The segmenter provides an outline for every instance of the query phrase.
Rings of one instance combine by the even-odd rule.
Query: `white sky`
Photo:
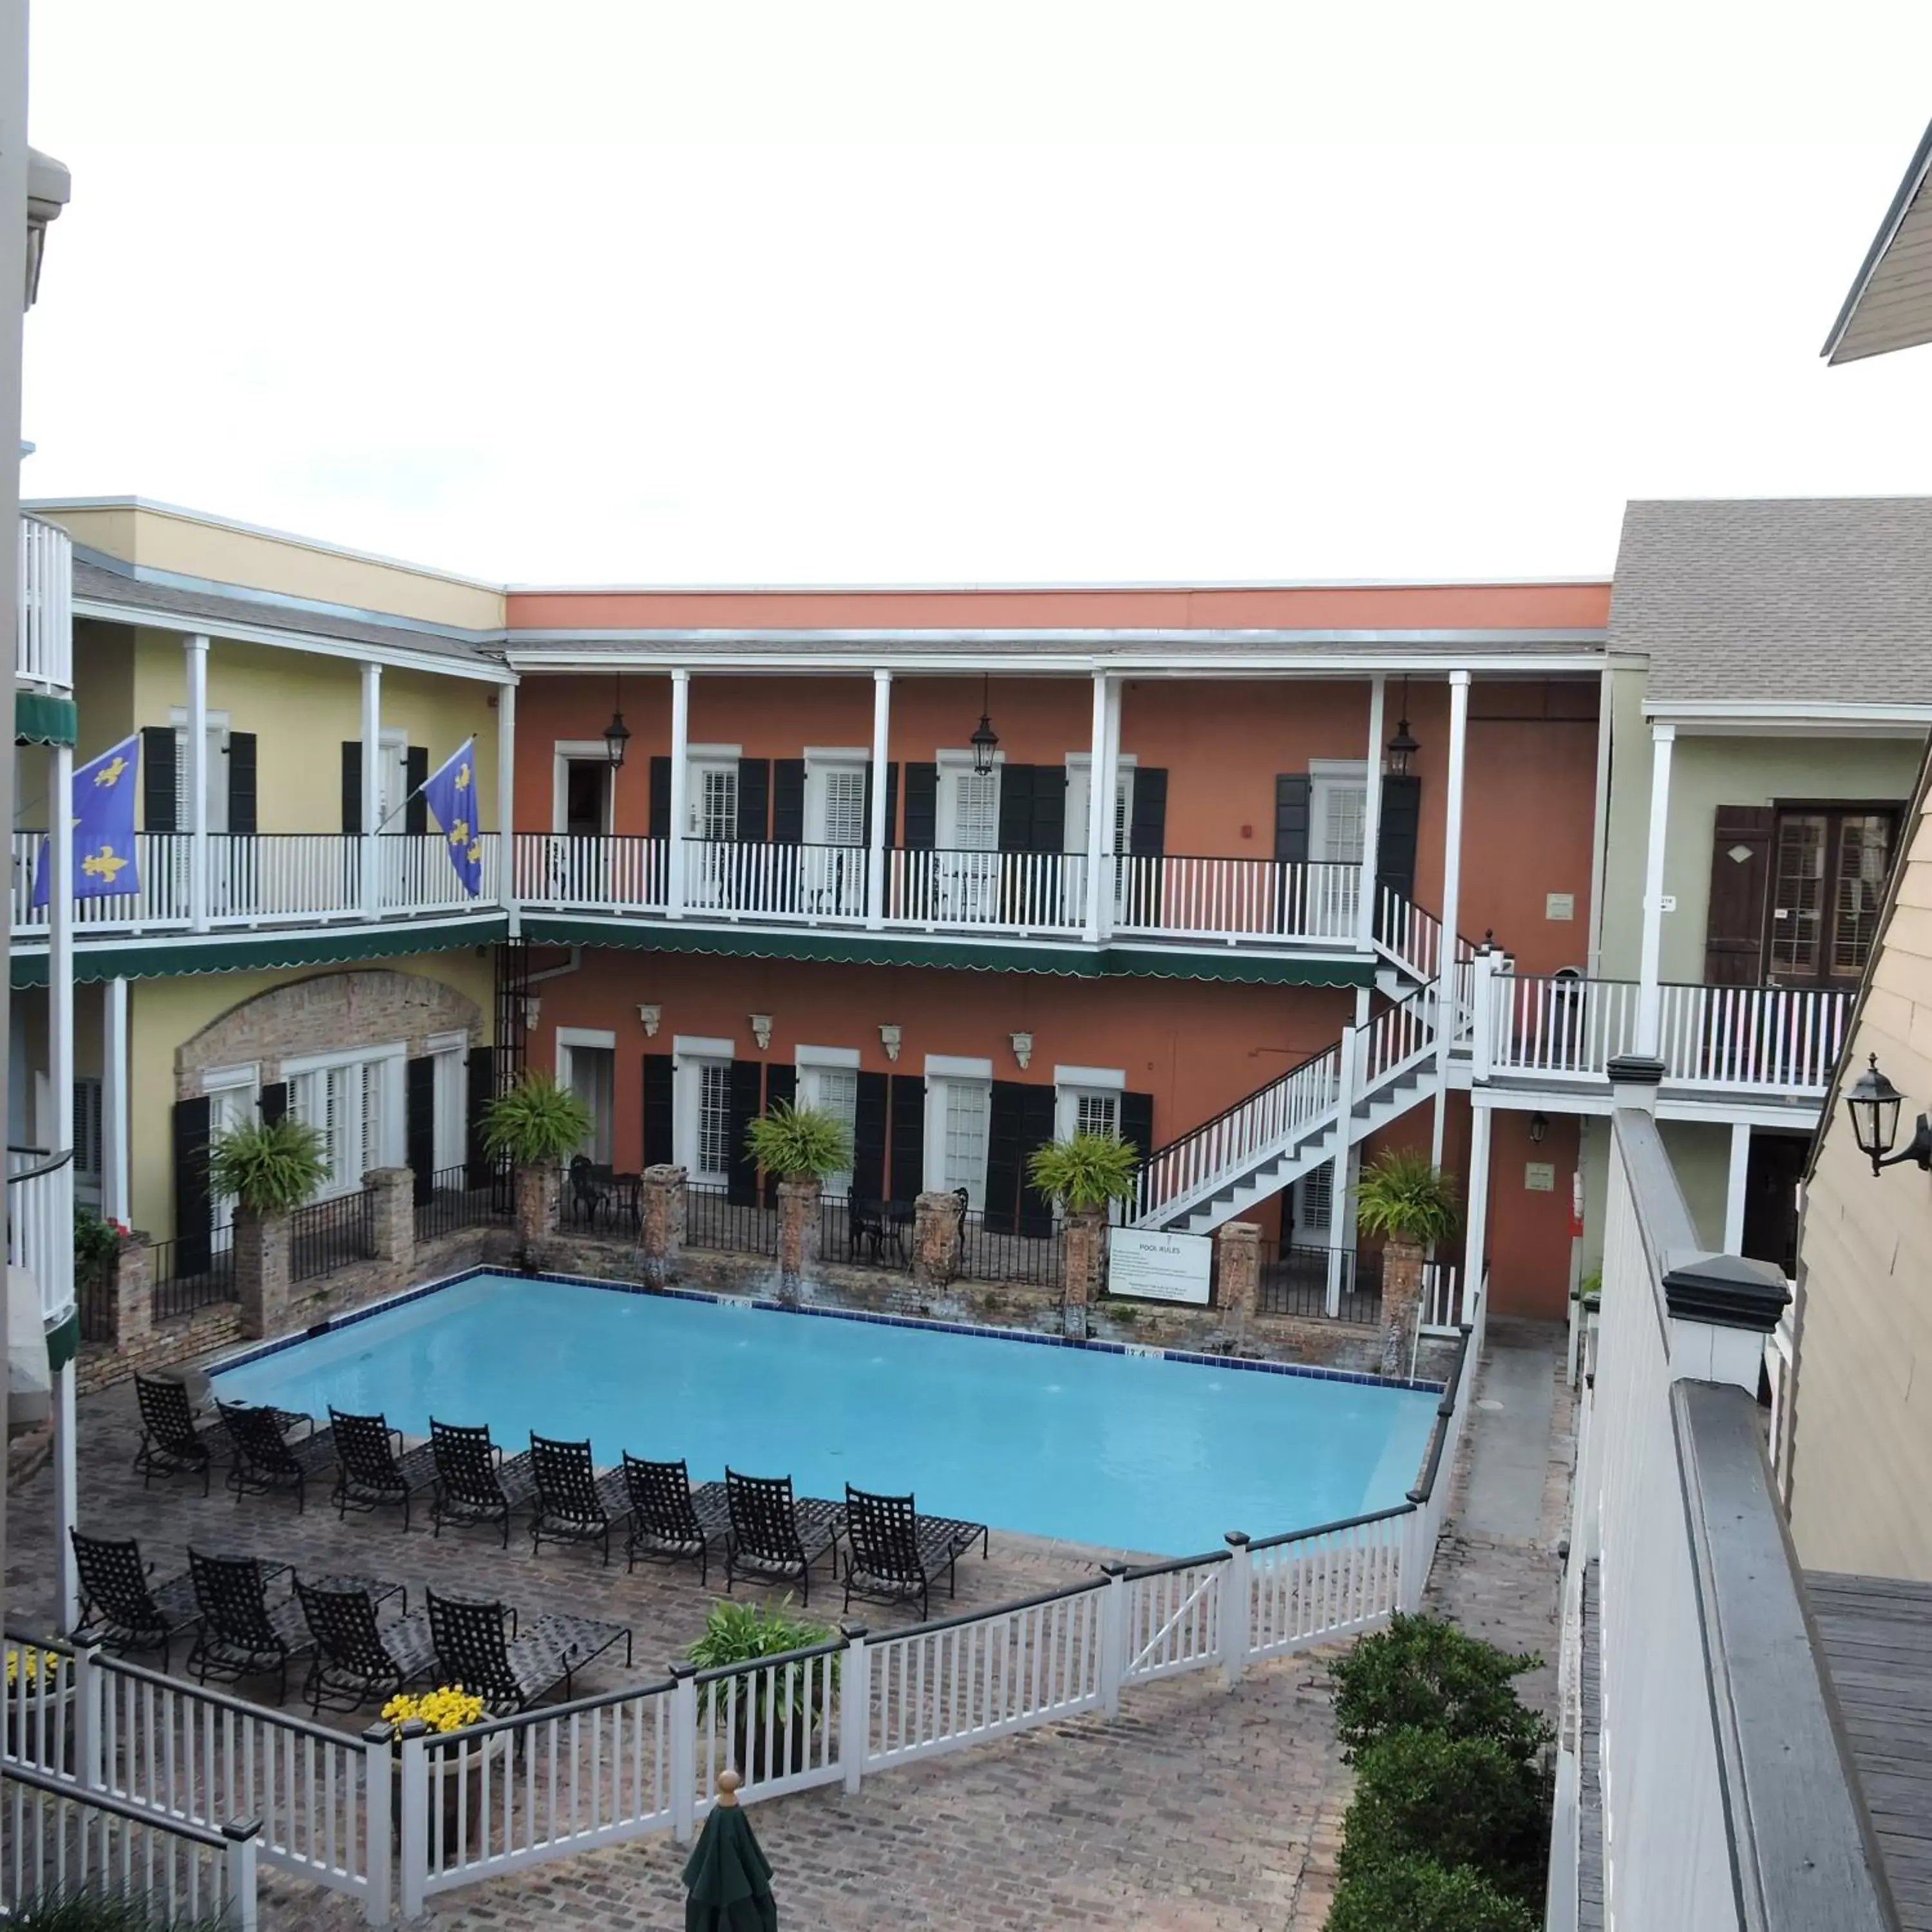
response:
[[[26,495],[137,493],[502,580],[674,582],[1070,580],[1578,574],[1608,570],[1628,496],[1918,493],[1932,488],[1932,350],[1827,371],[1816,352],[1932,108],[1932,7],[1816,2],[1337,0],[38,0],[34,22],[32,136],[74,172],[28,328]]]

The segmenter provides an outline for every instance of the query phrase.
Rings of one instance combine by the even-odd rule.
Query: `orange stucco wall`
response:
[[[1573,1177],[1580,1159],[1580,1122],[1576,1117],[1552,1114],[1544,1140],[1538,1144],[1530,1141],[1528,1113],[1498,1109],[1495,1113],[1492,1128],[1489,1245],[1492,1312],[1562,1321],[1567,1316]],[[1554,1168],[1554,1187],[1547,1193],[1526,1186],[1526,1169],[1532,1162]]]

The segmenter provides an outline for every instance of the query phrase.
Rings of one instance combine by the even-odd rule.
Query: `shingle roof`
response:
[[[1609,634],[1611,650],[1648,657],[1648,696],[1652,703],[1730,701],[1805,704],[1932,704],[1932,498],[1634,501],[1627,506],[1614,580]]]

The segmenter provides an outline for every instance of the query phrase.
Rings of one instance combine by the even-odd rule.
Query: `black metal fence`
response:
[[[687,1246],[715,1250],[776,1256],[778,1251],[778,1218],[776,1211],[752,1202],[732,1202],[725,1187],[713,1184],[691,1184],[687,1186],[685,1243]]]
[[[1261,1313],[1321,1318],[1328,1316],[1328,1291],[1330,1252],[1328,1248],[1283,1242],[1262,1245],[1256,1306]],[[1382,1255],[1379,1250],[1342,1250],[1339,1319],[1370,1323],[1379,1319],[1382,1300]]]
[[[314,1204],[296,1212],[290,1217],[290,1280],[298,1283],[322,1276],[374,1255],[370,1196],[367,1190],[359,1190]]]
[[[111,1268],[102,1280],[76,1280],[76,1300],[82,1340],[85,1342],[105,1342],[112,1340],[116,1283]]]
[[[156,1321],[180,1318],[202,1306],[233,1300],[236,1296],[232,1224],[225,1224],[205,1238],[167,1240],[152,1244],[150,1250],[152,1316]]]
[[[1064,1280],[1062,1242],[1055,1228],[1039,1234],[989,1228],[982,1211],[968,1209],[962,1219],[958,1274],[962,1278],[1019,1283],[1050,1289],[1062,1288]]]
[[[826,1196],[820,1204],[820,1257],[824,1262],[906,1270],[911,1267],[915,1210],[910,1202],[858,1202],[844,1196]]]
[[[513,1218],[512,1185],[508,1168],[490,1172],[464,1163],[434,1173],[428,1198],[415,1203],[415,1238],[418,1244],[472,1227],[507,1222]]]

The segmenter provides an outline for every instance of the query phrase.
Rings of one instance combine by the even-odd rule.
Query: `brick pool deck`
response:
[[[1255,1668],[1231,1691],[1198,1673],[1129,1690],[1117,1723],[1088,1718],[874,1775],[856,1797],[820,1790],[760,1805],[752,1815],[773,1866],[782,1923],[799,1932],[970,1931],[1065,1924],[1142,1928],[1147,1932],[1317,1932],[1326,1915],[1349,1777],[1333,1741],[1322,1653]],[[300,1516],[290,1499],[202,1496],[185,1480],[144,1491],[129,1468],[137,1436],[130,1387],[122,1385],[81,1404],[81,1520],[100,1533],[137,1535],[160,1575],[184,1565],[187,1546],[280,1557],[304,1570],[358,1570],[407,1584],[497,1594],[526,1610],[567,1610],[623,1622],[635,1632],[636,1670],[604,1659],[578,1679],[586,1693],[655,1676],[699,1633],[712,1597],[688,1567],[601,1565],[594,1550],[550,1548],[534,1559],[517,1534],[507,1555],[486,1531],[401,1533],[389,1514],[339,1522],[320,1495]],[[1472,1464],[1500,1422],[1480,1406],[1491,1376],[1485,1364],[1430,1592],[1432,1606],[1493,1641],[1554,1656],[1558,1568],[1572,1436],[1558,1339],[1548,1329],[1495,1322],[1490,1354],[1534,1350],[1548,1363],[1547,1450],[1532,1538],[1495,1535],[1460,1520]],[[497,1932],[671,1932],[682,1925],[682,1851],[666,1835],[560,1861],[439,1900],[429,1916],[437,1927]],[[988,1557],[961,1562],[958,1609],[986,1606],[1094,1575],[1106,1553],[995,1529]],[[9,1622],[30,1630],[49,1627],[55,1605],[50,1473],[43,1470],[10,1501]],[[326,1898],[265,1871],[263,1927],[345,1932],[361,1921],[350,1901]],[[853,1616],[875,1628],[916,1620],[902,1611],[854,1604]],[[836,1620],[842,1598],[827,1577],[810,1607]],[[1525,1687],[1546,1708],[1553,1701],[1553,1672],[1543,1671]]]

